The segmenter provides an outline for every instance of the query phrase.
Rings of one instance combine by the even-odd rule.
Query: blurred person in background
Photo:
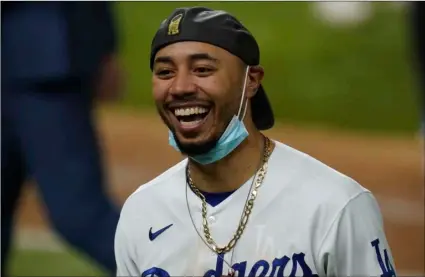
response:
[[[420,102],[421,129],[421,134],[424,138],[425,134],[425,4],[420,2],[412,2],[412,14],[413,32],[415,60],[417,64],[420,89],[421,94],[419,98]]]
[[[110,2],[48,2],[2,2],[1,73],[2,105],[1,186],[1,255],[2,277],[5,272],[5,263],[10,249],[15,212],[24,182],[31,176],[37,183],[49,217],[54,227],[65,240],[76,248],[83,251],[108,270],[115,273],[114,247],[114,235],[119,216],[119,209],[108,199],[102,170],[101,151],[96,135],[93,108],[97,100],[115,100],[119,98],[122,82],[122,74],[117,58],[116,37]]]

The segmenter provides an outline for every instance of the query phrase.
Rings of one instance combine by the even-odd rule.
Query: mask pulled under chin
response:
[[[239,120],[238,116],[234,115],[232,119],[229,123],[225,131],[217,143],[215,147],[206,153],[198,155],[191,156],[189,157],[199,163],[204,165],[213,163],[222,159],[228,155],[242,143],[249,135],[247,130],[243,122]],[[176,142],[173,133],[169,130],[169,144],[175,149],[180,152],[181,151]]]

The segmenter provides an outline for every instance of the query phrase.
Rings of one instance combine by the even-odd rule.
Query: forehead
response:
[[[191,58],[195,55],[203,54],[207,55],[216,60],[220,62],[237,62],[239,58],[235,56],[226,50],[222,48],[206,43],[200,42],[187,41],[183,42],[179,42],[171,44],[163,48],[157,52],[155,58],[162,57],[167,57],[171,59],[175,62],[184,61]]]

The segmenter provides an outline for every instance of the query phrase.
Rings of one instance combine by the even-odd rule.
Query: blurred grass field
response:
[[[281,121],[302,124],[315,124],[341,128],[371,131],[399,132],[406,133],[416,132],[418,128],[418,91],[413,73],[412,54],[406,22],[408,14],[405,8],[397,9],[393,3],[365,3],[373,5],[373,15],[370,19],[357,27],[339,28],[323,24],[313,16],[311,2],[202,2],[197,5],[228,10],[240,19],[256,37],[261,49],[261,62],[266,72],[264,83],[274,108],[277,118]],[[150,86],[149,53],[151,40],[160,23],[175,7],[196,5],[194,2],[126,2],[117,4],[117,13],[120,23],[123,58],[127,67],[129,80],[128,95],[125,100],[125,106],[140,109],[152,109],[152,102]]]
[[[37,250],[15,250],[12,252],[10,270],[11,276],[106,276],[106,273],[87,259],[70,250],[65,252],[53,252]]]
[[[357,27],[351,28],[334,28],[322,23],[313,17],[311,9],[312,3],[304,2],[203,2],[198,5],[224,9],[234,13],[252,32],[260,44],[262,56],[261,63],[265,67],[266,75],[264,83],[279,121],[300,124],[309,124],[367,131],[411,134],[418,131],[418,93],[413,68],[408,32],[406,23],[407,13],[402,9],[396,9],[389,3],[371,3],[375,7],[372,19]],[[149,53],[151,40],[159,24],[176,6],[193,6],[195,2],[115,2],[122,45],[121,50],[128,76],[127,93],[123,109],[153,109],[150,86]],[[11,264],[11,275],[16,276],[99,276],[104,275],[101,270],[74,251],[66,251],[62,253],[19,249],[14,248]]]

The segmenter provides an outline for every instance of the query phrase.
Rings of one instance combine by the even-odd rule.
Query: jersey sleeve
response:
[[[327,276],[374,276],[389,277],[396,276],[393,257],[385,235],[382,216],[377,201],[370,192],[364,192],[351,199],[348,203],[335,219],[327,233],[320,248],[319,257],[324,270]]]
[[[125,232],[122,217],[121,217],[117,226],[114,245],[115,257],[117,267],[117,271],[116,276],[127,276],[125,277],[134,276],[140,276],[138,269],[134,261],[133,256],[134,258],[132,245],[128,237]]]

